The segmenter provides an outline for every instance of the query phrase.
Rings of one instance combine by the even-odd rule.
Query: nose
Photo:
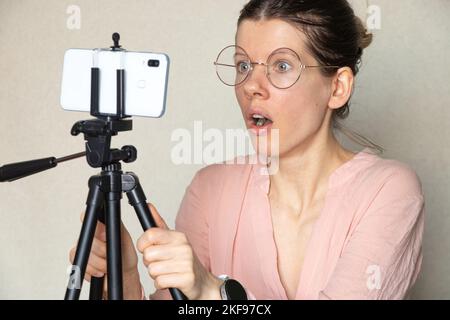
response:
[[[251,98],[251,97],[258,96],[264,97],[268,96],[268,91],[267,89],[269,84],[266,73],[266,68],[265,64],[261,63],[252,63],[252,69],[243,85],[244,86],[244,90],[247,96]]]

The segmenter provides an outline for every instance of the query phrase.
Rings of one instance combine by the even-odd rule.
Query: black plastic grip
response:
[[[30,175],[56,167],[57,163],[55,157],[46,158],[28,161],[11,164],[5,165],[0,168],[0,182],[4,182],[6,181],[10,182]]]

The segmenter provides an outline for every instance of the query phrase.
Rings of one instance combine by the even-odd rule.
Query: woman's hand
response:
[[[219,290],[221,281],[205,269],[195,254],[184,233],[170,230],[153,205],[149,204],[150,209],[154,219],[159,228],[152,228],[146,231],[139,239],[137,243],[137,248],[143,255],[143,261],[147,268],[150,276],[154,281],[155,289],[177,288],[183,292],[189,300],[210,299],[208,300],[221,299]]]
[[[138,260],[136,251],[133,242],[129,233],[123,224],[121,224],[121,244],[122,264],[124,288],[124,298],[141,299],[141,290],[138,270],[137,267]],[[95,234],[92,245],[87,267],[86,268],[85,279],[90,282],[91,277],[104,277],[107,273],[107,260],[106,255],[107,251],[106,240],[106,234],[105,225],[98,221],[96,228]],[[70,251],[69,256],[70,262],[73,263],[76,250],[76,245]],[[104,291],[107,291],[107,280],[105,277],[105,282]],[[81,216],[81,221],[84,221],[84,212]]]

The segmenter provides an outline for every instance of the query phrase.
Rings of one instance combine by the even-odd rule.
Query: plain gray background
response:
[[[166,115],[160,119],[134,118],[134,130],[113,139],[113,147],[134,144],[139,150],[139,160],[125,168],[138,174],[149,199],[172,226],[183,194],[193,175],[202,165],[174,165],[171,160],[171,133],[179,127],[192,131],[194,121],[201,120],[204,128],[243,128],[244,124],[232,89],[219,84],[212,64],[219,50],[234,41],[235,24],[240,10],[246,1],[166,0],[142,1],[62,1],[0,0],[0,164],[51,156],[62,156],[84,150],[84,142],[81,136],[73,137],[69,133],[73,123],[90,117],[86,114],[63,111],[58,104],[64,51],[69,48],[90,48],[111,46],[111,33],[120,32],[123,46],[130,50],[166,52],[172,60]],[[426,198],[426,221],[422,273],[413,292],[413,299],[450,299],[449,197],[450,165],[450,116],[449,105],[450,53],[449,29],[450,0],[373,0],[369,2],[381,8],[382,27],[374,32],[374,42],[364,55],[364,64],[358,78],[348,125],[386,148],[384,157],[397,159],[411,165],[421,178]],[[80,215],[86,199],[88,178],[97,172],[80,159],[59,166],[55,169],[26,179],[0,185],[0,299],[62,299],[67,282],[68,253],[80,231]],[[141,231],[137,218],[129,206],[123,205],[123,220],[136,240]],[[81,10],[81,28],[73,31],[67,28],[67,7],[76,4]],[[141,278],[147,293],[153,291],[152,283],[140,263]],[[360,17],[365,17],[366,0],[354,0],[355,8]],[[355,151],[362,148],[344,142]]]

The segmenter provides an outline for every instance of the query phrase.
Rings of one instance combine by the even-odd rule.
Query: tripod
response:
[[[130,204],[134,209],[144,231],[153,227],[157,227],[146,201],[145,195],[137,177],[133,172],[122,172],[121,160],[126,163],[134,162],[137,157],[137,149],[133,146],[125,146],[120,149],[110,149],[111,139],[120,132],[132,130],[132,120],[125,120],[125,69],[117,69],[117,110],[116,114],[102,114],[99,109],[100,69],[94,66],[91,70],[91,115],[97,118],[78,122],[74,124],[71,131],[72,135],[84,134],[86,152],[79,153],[59,159],[53,157],[11,164],[0,167],[0,182],[12,181],[55,167],[58,163],[85,156],[89,165],[95,168],[102,168],[101,173],[89,178],[89,190],[86,205],[86,213],[84,218],[65,296],[65,300],[75,300],[79,299],[97,223],[99,221],[105,224],[107,244],[107,263],[108,299],[115,300],[123,300],[122,258],[121,249],[121,205],[122,193],[126,193]],[[103,296],[104,277],[98,278],[92,276],[90,289],[89,300],[100,300]],[[175,288],[169,288],[173,300],[187,300],[186,296],[179,290]],[[120,38],[119,33],[114,33],[112,51],[122,51],[118,43]]]
[[[89,180],[89,191],[86,203],[86,211],[73,264],[72,272],[66,292],[65,300],[75,300],[79,298],[82,280],[85,273],[89,255],[95,232],[97,221],[105,222],[107,245],[107,262],[108,298],[114,300],[123,300],[121,246],[121,234],[120,230],[121,218],[120,202],[122,197],[122,192],[125,192],[138,217],[144,231],[156,225],[146,202],[146,198],[137,176],[132,172],[122,173],[120,160],[126,163],[135,161],[137,153],[133,146],[124,146],[121,150],[115,149],[109,149],[112,135],[116,135],[120,131],[131,130],[131,120],[125,120],[100,119],[77,122],[72,129],[72,135],[84,133],[86,141],[86,154],[88,162],[92,167],[102,167],[101,174],[92,176]],[[97,300],[102,298],[104,278],[96,278],[91,278],[90,299]],[[177,289],[170,288],[170,293],[175,300],[186,300],[185,296]]]
[[[116,96],[116,115],[102,115],[99,106],[100,69],[94,66],[91,70],[91,114],[99,119],[77,122],[71,130],[72,136],[83,132],[86,142],[86,157],[90,166],[103,168],[100,175],[92,176],[89,180],[89,191],[86,203],[86,214],[83,222],[71,276],[66,292],[65,299],[70,300],[78,299],[81,289],[81,285],[85,272],[97,222],[99,220],[105,223],[107,244],[108,298],[114,300],[123,300],[123,293],[120,226],[121,221],[120,202],[123,192],[125,192],[138,217],[144,231],[157,226],[147,205],[145,195],[135,173],[122,173],[120,160],[126,163],[135,161],[137,156],[136,148],[132,146],[125,146],[120,150],[110,148],[111,137],[121,131],[128,131],[132,129],[132,120],[122,120],[126,117],[125,112],[125,69],[116,70],[116,81],[117,85]],[[91,278],[90,299],[101,299],[102,295],[104,278],[96,278]],[[117,32],[112,35],[114,44],[111,48],[112,51],[124,51],[119,44],[120,36]],[[188,299],[178,289],[170,288],[170,292],[174,300],[184,300]]]

